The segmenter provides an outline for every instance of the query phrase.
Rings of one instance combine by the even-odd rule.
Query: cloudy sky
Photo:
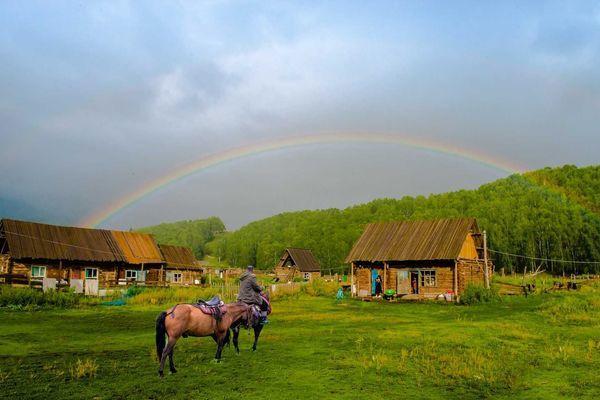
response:
[[[588,165],[600,162],[600,5],[596,2],[518,2],[375,1],[305,2],[198,1],[180,2],[69,2],[1,1],[0,10],[0,215],[78,225],[130,194],[187,165],[232,149],[299,136],[353,133],[405,137],[499,159],[525,170],[565,164]],[[198,172],[151,193],[110,216],[101,226],[119,228],[137,227],[165,221],[220,216],[230,229],[285,210],[342,207],[380,197],[397,197],[474,187],[509,174],[506,170],[453,155],[390,143],[318,143],[247,155]]]

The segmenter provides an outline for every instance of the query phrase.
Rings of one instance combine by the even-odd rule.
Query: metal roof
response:
[[[346,263],[360,261],[371,262],[396,261],[441,260],[453,260],[458,258],[463,244],[470,232],[479,232],[475,218],[459,218],[457,219],[444,219],[424,221],[414,221],[380,222],[368,224],[363,233],[354,245],[346,259]]]

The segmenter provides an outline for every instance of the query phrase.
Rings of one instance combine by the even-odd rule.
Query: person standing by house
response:
[[[246,271],[240,276],[240,287],[237,300],[250,305],[258,305],[261,311],[261,318],[260,322],[264,324],[268,322],[266,316],[268,308],[268,305],[261,295],[262,289],[257,282],[256,276],[253,272],[254,268],[253,266],[248,266]]]
[[[375,290],[375,296],[377,297],[381,297],[382,295],[382,280],[380,275],[377,275],[376,279]]]

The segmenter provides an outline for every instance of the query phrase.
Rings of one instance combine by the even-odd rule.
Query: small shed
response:
[[[485,273],[485,260],[488,259],[487,272],[489,277],[492,271],[492,265],[484,251],[482,235],[474,218],[458,218],[421,221],[380,222],[368,224],[347,257],[346,262],[351,264],[352,278],[352,293],[360,297],[369,297],[375,294],[375,279],[379,276],[382,281],[382,290],[392,289],[399,295],[411,295],[415,297],[437,297],[451,292],[460,295],[469,283],[484,283]]]
[[[166,283],[177,285],[198,285],[202,282],[203,268],[195,258],[191,249],[187,247],[161,244],[158,245],[166,263]]]
[[[283,253],[278,264],[275,266],[274,273],[279,280],[288,282],[293,280],[298,277],[304,280],[311,280],[315,277],[319,277],[321,274],[320,266],[317,260],[309,249],[291,248],[286,248]]]

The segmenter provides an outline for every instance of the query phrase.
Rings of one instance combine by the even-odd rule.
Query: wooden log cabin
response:
[[[110,231],[104,230],[57,226],[32,222],[3,219],[0,223],[0,251],[3,261],[0,267],[0,278],[4,283],[15,284],[26,284],[34,286],[42,286],[45,290],[63,286],[71,286],[77,293],[98,294],[98,282],[108,274],[114,278],[114,269],[126,263],[126,259]]]
[[[482,235],[474,218],[460,218],[423,221],[382,222],[368,224],[363,233],[357,241],[345,261],[351,265],[352,294],[361,297],[372,297],[375,293],[375,280],[378,275],[382,278],[383,291],[391,289],[399,296],[408,296],[408,298],[434,298],[450,293],[460,295],[469,283],[484,284],[484,259],[487,263],[488,278],[492,272],[492,264],[484,253]]]
[[[0,283],[17,284],[42,287],[46,290],[63,287],[72,287],[75,292],[91,295],[101,295],[112,289],[132,284],[145,285],[166,285],[166,270],[181,258],[171,259],[170,264],[165,260],[162,252],[152,235],[141,233],[59,226],[33,222],[2,219],[0,223]],[[181,254],[191,255],[191,250],[176,249]],[[187,265],[191,263],[191,259],[187,258],[183,262]]]
[[[278,263],[274,268],[274,272],[279,281],[290,282],[297,278],[309,281],[321,275],[320,265],[310,250],[297,248],[286,248],[282,254]]]
[[[159,247],[165,261],[165,279],[168,284],[173,285],[200,285],[203,279],[204,269],[197,261],[190,248],[181,246],[159,244]]]

